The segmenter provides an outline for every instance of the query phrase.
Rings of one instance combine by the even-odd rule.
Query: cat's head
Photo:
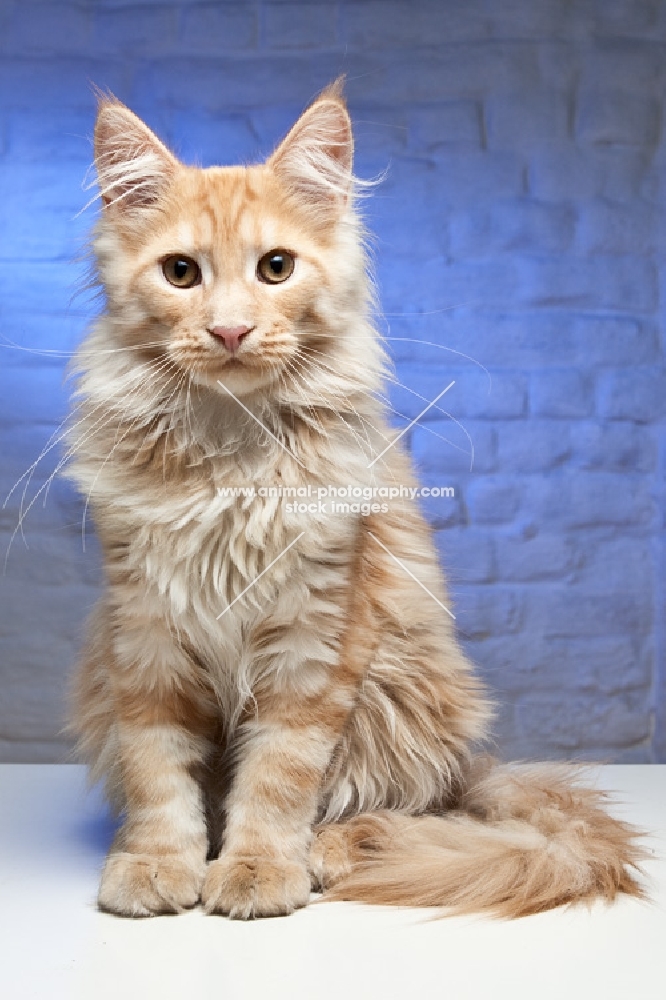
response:
[[[335,84],[312,103],[265,163],[246,167],[215,167],[204,169],[183,165],[136,115],[114,99],[101,100],[95,131],[95,162],[103,207],[95,238],[95,249],[114,337],[136,350],[155,356],[165,352],[178,367],[191,372],[197,382],[214,387],[220,379],[239,396],[292,375],[305,360],[328,357],[331,365],[344,340],[361,335],[358,327],[367,310],[368,290],[359,221],[354,210],[353,143],[350,119],[339,87]]]

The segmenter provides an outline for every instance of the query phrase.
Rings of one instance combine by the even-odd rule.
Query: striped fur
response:
[[[389,511],[339,515],[295,512],[277,497],[233,498],[219,492],[228,486],[410,485],[413,473],[399,443],[373,464],[392,437],[380,393],[387,360],[372,321],[373,297],[351,169],[352,131],[339,87],[317,99],[265,165],[199,170],[181,165],[130,111],[112,99],[101,102],[96,130],[96,161],[104,208],[95,234],[95,255],[107,308],[78,352],[76,405],[69,424],[70,474],[87,499],[103,547],[106,582],[75,681],[73,723],[83,755],[125,817],[102,874],[99,904],[127,916],[181,910],[201,898],[206,910],[243,918],[289,912],[307,902],[311,883],[339,897],[519,914],[580,898],[640,891],[629,869],[640,859],[633,832],[604,813],[597,796],[558,772],[539,769],[521,779],[494,765],[480,778],[474,748],[486,735],[491,709],[442,609],[447,597],[427,526],[411,500],[392,500]],[[257,260],[274,247],[290,250],[296,258],[294,273],[284,284],[267,285],[256,278]],[[196,259],[203,281],[189,289],[174,288],[162,276],[161,261],[172,253]],[[234,357],[210,331],[219,326],[252,328]]]

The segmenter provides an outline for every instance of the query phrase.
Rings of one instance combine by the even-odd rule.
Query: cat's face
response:
[[[154,357],[166,352],[179,367],[191,372],[197,382],[215,386],[220,379],[234,394],[245,394],[291,373],[309,351],[335,354],[335,332],[346,314],[357,313],[363,293],[363,256],[350,200],[352,143],[349,119],[341,98],[333,91],[312,104],[269,160],[259,166],[200,169],[181,165],[141,121],[122,105],[108,101],[100,107],[95,136],[96,163],[104,207],[95,245],[115,333],[127,344]]]

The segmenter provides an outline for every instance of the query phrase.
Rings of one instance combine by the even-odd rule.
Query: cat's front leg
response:
[[[204,757],[207,744],[201,725],[201,712],[186,695],[188,664],[179,663],[178,683],[174,683],[173,662],[169,657],[183,657],[166,633],[145,625],[141,636],[136,629],[124,630],[114,649],[115,743],[119,759],[125,815],[102,872],[98,903],[101,909],[127,916],[148,916],[156,913],[179,912],[198,903],[206,865],[207,833],[201,789],[193,773]],[[133,651],[133,665],[122,662]]]
[[[208,913],[220,913],[241,919],[290,913],[308,902],[311,880],[308,868],[309,851],[322,777],[351,706],[352,691],[341,686],[329,689],[322,697],[299,700],[293,695],[275,695],[257,706],[257,718],[242,727],[239,763],[228,801],[224,847],[220,857],[209,864],[202,891],[202,901]]]
[[[121,746],[126,818],[115,839],[102,872],[97,904],[104,910],[128,916],[146,916],[157,913],[179,912],[198,903],[206,865],[207,834],[200,788],[190,773],[192,767],[201,757],[201,748],[194,737],[172,722],[163,719],[160,723],[148,725],[135,722],[120,722],[118,727]]]

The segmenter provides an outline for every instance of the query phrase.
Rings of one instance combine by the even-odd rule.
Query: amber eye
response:
[[[286,281],[293,273],[295,261],[294,256],[287,251],[282,249],[273,249],[267,253],[259,260],[258,264],[257,273],[260,280],[270,284],[276,284]]]
[[[201,282],[201,272],[197,263],[191,258],[181,255],[173,255],[166,258],[162,263],[162,270],[165,277],[169,283],[179,288],[189,288]]]

